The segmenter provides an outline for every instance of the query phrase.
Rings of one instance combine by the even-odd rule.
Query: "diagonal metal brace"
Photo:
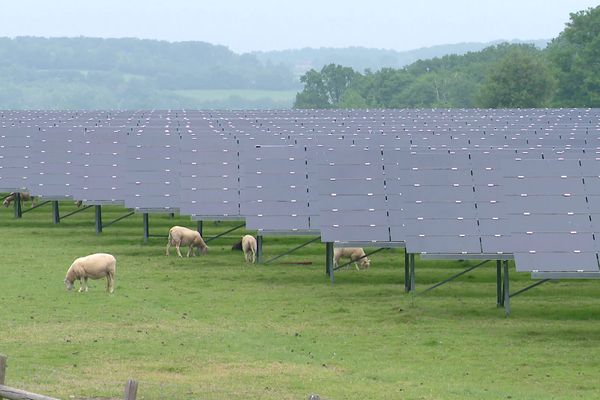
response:
[[[518,295],[535,287],[544,283],[553,280],[551,279],[543,279],[539,281],[526,287],[515,292],[511,294],[510,293],[510,297],[513,297]]]
[[[132,215],[136,213],[132,211],[122,216],[117,218],[114,220],[102,225],[103,228],[107,227]]]
[[[81,208],[75,210],[62,216],[60,216],[60,220],[64,219],[68,217],[93,207],[92,205],[88,205]]]
[[[206,243],[226,235],[236,230],[244,227],[245,225],[245,223],[243,223],[223,232],[213,237],[208,238],[204,240],[205,242]]]
[[[318,241],[322,238],[320,236],[315,238],[314,238],[298,246],[297,246],[290,250],[282,254],[268,260],[264,262],[264,264],[268,264],[282,257],[292,253],[293,252],[314,242]]]
[[[421,293],[425,293],[436,288],[449,282],[475,269],[482,266],[490,261],[491,260],[484,260],[484,261],[454,275],[428,288],[421,292]]]
[[[341,269],[349,265],[358,261],[371,255],[379,252],[383,250],[389,250],[389,248],[380,248],[368,253],[367,253],[356,260],[347,262],[337,267],[333,268],[334,271]]]
[[[51,201],[49,200],[45,201],[43,201],[43,202],[36,205],[32,207],[23,209],[22,212],[22,214],[33,210],[49,203],[51,203]]]

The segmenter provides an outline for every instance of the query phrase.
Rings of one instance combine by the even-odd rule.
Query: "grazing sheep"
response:
[[[180,245],[189,245],[187,256],[193,255],[193,250],[195,246],[202,254],[206,254],[208,250],[208,247],[202,238],[199,232],[185,227],[177,226],[173,226],[169,231],[168,241],[166,249],[166,255],[169,256],[170,245],[175,245],[179,257],[182,257],[180,250]]]
[[[370,266],[370,260],[367,258],[363,248],[334,248],[334,267],[338,268],[338,264],[340,257],[349,258],[353,262],[358,271],[359,267],[358,264],[365,269]]]
[[[20,192],[21,197],[21,201],[31,201],[31,206],[32,208],[35,204],[35,196],[30,196],[29,192]],[[11,203],[15,200],[17,196],[17,192],[12,192],[4,199],[3,204],[4,207],[9,207]]]
[[[80,280],[80,286],[79,292],[88,291],[87,282],[88,278],[94,279],[107,278],[107,291],[112,294],[114,290],[116,267],[116,258],[110,254],[102,253],[96,253],[83,257],[77,258],[68,269],[64,282],[68,291],[74,288],[74,280]]]
[[[242,240],[240,239],[239,241],[232,245],[231,249],[232,251],[235,250],[242,251]]]
[[[255,263],[256,259],[257,243],[256,239],[251,235],[246,235],[242,237],[242,248],[246,262]]]

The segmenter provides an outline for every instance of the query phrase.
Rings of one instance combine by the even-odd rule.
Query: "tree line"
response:
[[[334,64],[325,65],[320,71],[312,69],[301,76],[304,90],[296,95],[295,108],[352,108],[473,107],[495,108],[568,107],[600,107],[600,17],[600,6],[571,14],[565,29],[542,50],[527,44],[500,44],[463,55],[452,55],[415,62],[403,68],[384,68],[374,72],[366,69],[362,74],[350,67]]]

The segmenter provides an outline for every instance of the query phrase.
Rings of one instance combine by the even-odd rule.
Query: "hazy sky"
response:
[[[464,42],[485,42],[500,39],[543,39],[556,37],[569,19],[569,13],[600,5],[600,0],[397,0],[247,0],[188,1],[177,0],[0,0],[0,36],[45,36],[139,37],[173,41],[196,40],[225,45],[237,52],[308,47],[337,47],[358,46],[404,50],[441,44]]]

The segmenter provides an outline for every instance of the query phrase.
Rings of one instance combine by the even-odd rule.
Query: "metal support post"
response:
[[[256,240],[257,238],[257,246],[256,259],[256,263],[262,263],[263,259],[263,236],[261,235],[257,235]]]
[[[504,283],[503,287],[504,293],[504,304],[506,318],[510,316],[510,299],[509,278],[509,274],[508,261],[504,261]]]
[[[20,192],[17,192],[14,201],[14,214],[15,218],[22,218],[22,207],[21,196]]]
[[[334,247],[332,242],[326,242],[326,273],[330,278],[332,285],[334,282],[333,258],[334,254]]]
[[[54,224],[58,224],[60,223],[60,219],[59,206],[58,201],[52,201],[53,217],[53,222]]]
[[[415,257],[414,253],[410,253],[410,283],[409,292],[414,292],[416,288],[415,277]]]
[[[102,223],[102,214],[101,205],[95,205],[95,226],[96,234],[98,234],[102,233],[103,226]]]
[[[204,221],[201,220],[197,221],[197,230],[202,238],[203,236],[203,222]]]
[[[404,276],[404,280],[405,292],[409,292],[410,290],[410,276],[409,263],[410,265],[409,253],[408,253],[405,248],[404,259],[404,267],[405,271]]]
[[[496,264],[496,271],[497,275],[496,279],[497,287],[497,307],[500,307],[502,304],[502,261],[497,259]]]
[[[144,238],[144,242],[147,243],[149,238],[149,220],[148,213],[143,213],[143,220]]]

